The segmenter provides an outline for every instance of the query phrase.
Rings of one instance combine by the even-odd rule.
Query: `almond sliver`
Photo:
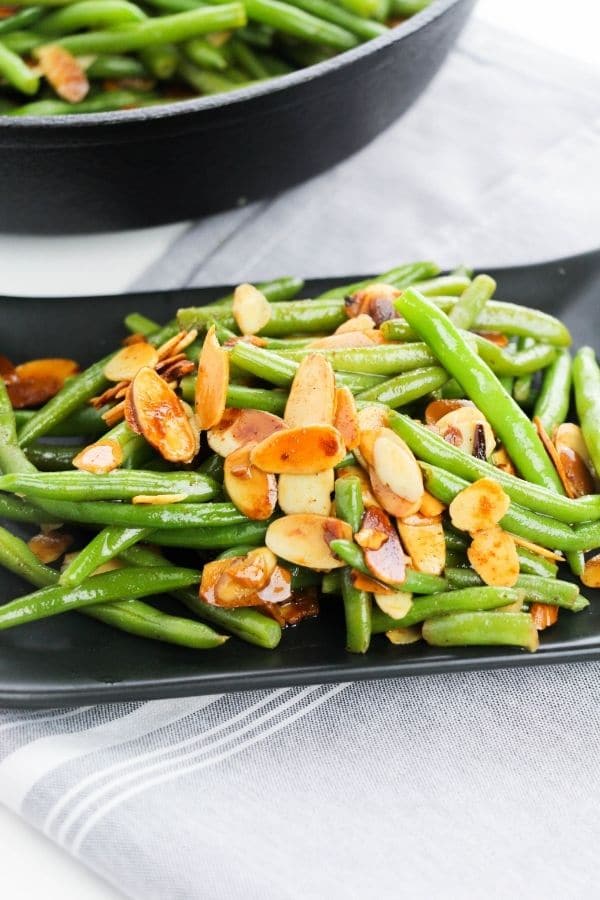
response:
[[[445,511],[446,507],[442,502],[426,491],[425,490],[419,509],[419,513],[424,516],[434,518],[440,515]]]
[[[225,410],[228,385],[229,381],[229,353],[219,345],[213,324],[207,333],[199,357],[198,370],[195,394],[195,412],[199,430],[204,430],[214,427],[222,418]]]
[[[517,535],[511,534],[513,540],[517,546],[520,546],[544,558],[557,562],[564,562],[564,555],[559,551],[553,551],[528,540]]]
[[[335,379],[333,370],[330,363],[320,354],[310,354],[302,360],[294,376],[284,414],[284,420],[287,425],[293,428],[312,425],[331,425],[334,417],[335,391]]]
[[[340,333],[336,333],[325,337],[313,340],[308,346],[312,349],[320,349],[327,350],[344,349],[366,347],[371,347],[373,343],[369,337],[361,330],[353,330]],[[357,320],[348,320],[352,322]]]
[[[335,334],[341,334],[353,332],[369,332],[375,329],[375,323],[371,316],[365,313],[349,319],[343,323],[336,329]]]
[[[84,69],[78,60],[67,50],[54,44],[40,47],[35,50],[35,55],[39,63],[41,71],[58,95],[65,100],[74,104],[83,100],[88,93],[90,86]]]
[[[584,585],[591,588],[595,588],[600,587],[600,554],[597,554],[586,561],[583,572],[581,576],[581,580]]]
[[[245,283],[240,285],[235,289],[232,309],[233,315],[242,335],[253,335],[259,332],[268,322],[271,316],[271,306],[264,294],[251,284]]]
[[[412,607],[413,602],[411,593],[399,591],[395,591],[391,593],[374,594],[374,599],[378,607],[387,615],[394,619],[400,620],[406,616]]]
[[[122,450],[120,444],[115,440],[109,438],[102,439],[86,447],[77,454],[72,461],[72,465],[77,469],[97,474],[103,474],[112,471],[117,468],[122,464],[123,458]]]
[[[159,360],[158,352],[153,346],[145,342],[138,342],[124,347],[120,350],[109,360],[104,369],[104,374],[107,380],[114,382],[131,381],[142,367],[154,368]]]
[[[404,442],[396,436],[397,440],[393,440],[387,434],[376,438],[373,447],[373,467],[377,476],[383,484],[389,488],[394,494],[411,503],[416,503],[420,506],[423,496],[424,490],[422,474],[418,464],[412,452]]]
[[[434,575],[439,575],[444,571],[446,560],[446,548],[445,537],[441,520],[437,522],[414,525],[399,521],[398,528],[401,540],[405,550],[411,558],[411,565],[417,571]]]
[[[538,631],[546,629],[557,622],[559,614],[558,607],[536,602],[531,604],[530,609],[530,614],[533,620],[535,627]]]
[[[581,429],[577,425],[570,423],[563,423],[556,430],[554,437],[554,443],[558,456],[558,472],[569,497],[580,497],[594,492],[595,488],[591,462]]]
[[[472,456],[474,447],[476,430],[478,425],[483,426],[485,442],[485,453],[486,459],[490,456],[496,445],[494,434],[489,424],[481,412],[475,406],[462,406],[442,416],[435,425],[435,430],[448,442]]]
[[[169,462],[190,463],[198,451],[198,434],[190,422],[181,401],[174,392],[152,368],[142,368],[133,379],[127,394],[126,415],[129,425],[133,424],[151,446]]]
[[[362,408],[358,412],[359,427],[361,432],[381,428],[387,427],[390,409],[383,405],[373,404]]]
[[[409,501],[396,494],[385,484],[381,480],[372,466],[369,470],[369,478],[373,494],[377,502],[376,505],[380,506],[389,514],[401,519],[403,519],[417,512],[420,506],[420,501],[418,498],[414,501]]]
[[[328,515],[331,507],[331,494],[334,488],[334,469],[326,469],[318,474],[306,475],[280,474],[278,484],[278,498],[279,506],[285,514],[305,513],[314,513],[318,515]]]
[[[354,587],[358,590],[380,595],[380,596],[392,594],[396,592],[394,589],[356,570],[352,570],[351,577]]]
[[[422,639],[421,628],[418,626],[412,626],[412,627],[393,629],[385,633],[390,642],[395,645],[408,645],[419,641]]]
[[[231,502],[245,515],[251,520],[260,521],[268,519],[274,511],[277,501],[277,482],[275,476],[265,472],[251,463],[250,455],[254,444],[246,444],[228,455],[225,461],[224,472],[224,485]]]
[[[335,398],[333,424],[339,431],[342,436],[346,450],[350,451],[354,449],[359,445],[360,437],[359,419],[354,398],[350,390],[346,386],[342,386],[335,389]]]
[[[348,524],[336,518],[319,516],[312,514],[298,514],[285,516],[276,520],[269,525],[266,535],[265,543],[277,556],[290,562],[320,571],[327,571],[342,567],[346,564],[335,556],[328,546],[331,541],[337,539],[352,540],[352,531]]]
[[[449,511],[452,523],[455,528],[472,533],[491,528],[498,524],[507,512],[510,505],[510,498],[499,484],[491,478],[481,478],[458,493],[449,506]]]
[[[40,533],[31,538],[27,543],[29,548],[41,563],[48,564],[53,563],[61,557],[73,542],[73,537],[69,534],[60,530],[56,530],[49,534]]]
[[[377,549],[364,549],[364,562],[374,578],[386,584],[401,584],[405,578],[405,558],[398,534],[386,513],[381,509],[374,507],[369,509],[364,513],[361,525],[361,530],[379,532],[387,535],[387,540]]]
[[[185,493],[169,493],[165,494],[145,495],[143,494],[137,495],[132,498],[132,503],[138,505],[163,505],[181,502],[186,500],[189,495]]]
[[[208,431],[207,436],[208,444],[213,451],[222,457],[226,457],[231,453],[249,443],[258,443],[270,435],[287,427],[284,421],[276,415],[259,410],[249,409],[233,409],[225,409],[224,414],[218,423]]]
[[[472,401],[464,399],[441,399],[431,401],[427,406],[425,410],[425,421],[427,425],[435,425],[442,417],[455,410],[466,406],[474,408]]]
[[[496,526],[479,532],[475,534],[467,553],[468,558],[473,568],[487,585],[502,587],[512,587],[516,582],[519,575],[519,560],[514,539],[510,534]]]
[[[266,472],[310,475],[333,467],[344,457],[345,449],[339,432],[331,426],[316,425],[306,427],[292,428],[274,433],[255,446],[251,454],[251,462]]]

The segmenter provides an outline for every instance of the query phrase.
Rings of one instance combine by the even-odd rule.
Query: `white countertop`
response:
[[[110,235],[46,238],[0,235],[0,270],[2,274],[2,293],[29,295],[111,293],[123,290],[155,260],[186,227],[186,223],[157,228]],[[113,889],[74,861],[61,850],[7,810],[0,808],[0,846],[2,850],[2,875],[3,895],[9,900],[26,900],[43,894],[45,900],[105,900],[119,896]],[[479,18],[584,62],[598,65],[597,38],[600,13],[588,0],[571,0],[567,14],[553,15],[552,6],[541,0],[529,0],[526,5],[517,0],[480,0],[476,13]]]

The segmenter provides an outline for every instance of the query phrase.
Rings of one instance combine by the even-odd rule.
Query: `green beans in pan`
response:
[[[462,589],[445,591],[413,598],[413,604],[406,616],[400,619],[394,619],[374,607],[372,629],[374,633],[380,633],[397,628],[411,627],[438,616],[443,617],[452,613],[467,611],[480,611],[494,609],[517,602],[523,598],[523,591],[512,588],[482,587],[470,587]]]
[[[560,607],[577,612],[589,606],[589,601],[581,596],[578,586],[575,583],[523,574],[517,580],[515,588],[524,591],[524,600],[529,603],[537,602]],[[468,568],[446,568],[446,576],[451,587],[457,589],[484,585],[476,572]]]
[[[568,350],[559,350],[554,361],[546,370],[539,395],[535,404],[533,415],[538,418],[547,432],[551,435],[555,427],[565,422],[569,408],[572,377],[572,359]]]
[[[33,500],[39,499],[58,500],[129,500],[139,495],[162,495],[185,494],[185,501],[200,502],[213,499],[220,491],[220,486],[205,475],[192,472],[174,472],[164,473],[141,470],[117,470],[103,474],[94,474],[75,470],[68,472],[56,472],[51,479],[41,473],[8,474],[0,477],[0,490],[19,494]]]

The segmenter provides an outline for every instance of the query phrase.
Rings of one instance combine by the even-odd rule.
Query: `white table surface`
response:
[[[185,230],[187,222],[163,227],[110,235],[46,238],[0,235],[0,270],[2,274],[2,293],[28,295],[109,293],[123,290]],[[2,850],[2,895],[9,900],[24,900],[43,895],[46,900],[107,900],[120,896],[113,889],[77,863],[59,848],[4,808],[0,807],[0,846]],[[519,0],[480,0],[476,13],[478,18],[584,62],[599,65],[597,40],[600,12],[589,0],[570,0],[567,17],[562,10],[560,15],[544,0],[529,0],[525,5]]]

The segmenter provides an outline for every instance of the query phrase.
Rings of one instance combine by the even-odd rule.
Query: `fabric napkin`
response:
[[[597,896],[596,858],[599,830],[600,664],[591,663],[241,693],[208,697],[42,711],[0,710],[0,799],[130,897],[148,900],[320,900],[324,898],[503,898],[516,895],[552,898]],[[264,277],[290,272],[319,275],[382,270],[399,261],[431,257],[446,263],[500,264],[562,256],[599,245],[600,207],[591,194],[600,174],[600,121],[597,104],[600,75],[474,21],[422,101],[359,156],[284,195],[198,223],[182,236],[135,287],[172,287]]]

